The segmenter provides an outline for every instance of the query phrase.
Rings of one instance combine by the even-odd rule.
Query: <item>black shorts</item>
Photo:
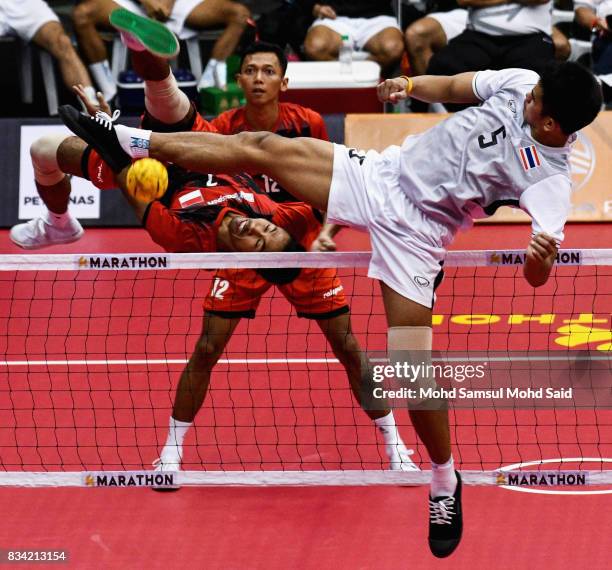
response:
[[[435,75],[454,75],[458,73],[488,69],[499,70],[509,68],[519,68],[528,69],[540,73],[545,65],[554,59],[554,46],[550,35],[539,33],[515,36],[494,36],[466,29],[463,33],[451,40],[447,46],[435,54],[430,60],[427,73]]]

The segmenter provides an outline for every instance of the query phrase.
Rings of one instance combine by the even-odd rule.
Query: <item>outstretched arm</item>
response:
[[[377,86],[378,96],[381,102],[387,102],[396,103],[401,100],[410,97],[426,102],[455,103],[479,103],[480,101],[473,91],[472,84],[475,72],[467,72],[451,76],[444,76],[424,75],[410,78],[402,77],[386,80]]]

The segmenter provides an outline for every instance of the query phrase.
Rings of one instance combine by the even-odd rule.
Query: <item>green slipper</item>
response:
[[[135,38],[151,53],[165,59],[173,59],[179,52],[179,42],[175,35],[163,24],[155,20],[141,16],[123,8],[119,8],[111,12],[109,19],[112,26],[119,30],[131,35]]]

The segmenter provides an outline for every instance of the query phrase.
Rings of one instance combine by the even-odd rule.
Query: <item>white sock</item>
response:
[[[227,66],[226,61],[218,61],[214,69],[214,78],[216,87],[223,90],[227,87]]]
[[[72,217],[68,210],[64,213],[60,214],[55,213],[48,210],[47,213],[46,220],[48,224],[58,228],[63,228],[71,221]]]
[[[457,479],[454,468],[454,462],[452,454],[450,458],[445,464],[437,464],[432,461],[432,471],[431,490],[430,494],[432,498],[443,496],[452,496],[456,490],[457,484]]]
[[[394,418],[393,412],[392,411],[385,416],[375,419],[374,422],[382,436],[386,445],[396,445],[401,442]]]
[[[170,417],[169,430],[166,442],[162,451],[162,456],[168,454],[177,455],[180,459],[182,456],[182,448],[184,439],[187,432],[192,425],[192,422],[183,422]]]
[[[187,95],[180,90],[173,74],[171,71],[166,78],[160,81],[145,80],[145,106],[151,115],[160,121],[167,124],[173,124],[183,120],[191,109],[191,104]]]
[[[214,72],[218,62],[216,59],[211,58],[207,63],[207,64],[198,83],[197,90],[204,89],[204,88],[211,87],[215,85],[215,74]]]
[[[108,101],[114,97],[117,92],[117,86],[113,77],[108,60],[99,62],[88,65],[92,76],[103,94],[105,100]]]
[[[152,131],[129,127],[122,125],[115,125],[115,130],[120,144],[124,151],[132,158],[141,158],[149,156],[149,144]]]

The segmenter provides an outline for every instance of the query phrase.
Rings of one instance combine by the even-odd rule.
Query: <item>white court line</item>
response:
[[[104,359],[100,360],[82,359],[73,360],[67,359],[63,360],[18,360],[0,361],[0,367],[19,367],[26,366],[33,367],[56,366],[106,366],[187,364],[188,359]],[[583,361],[594,360],[608,361],[612,359],[612,355],[590,356],[571,356],[566,355],[560,356],[491,357],[487,358],[471,357],[446,358],[445,361],[454,362],[468,362],[472,361],[485,362],[519,362],[542,361]],[[236,365],[261,364],[279,365],[284,364],[340,364],[336,358],[246,358],[244,359],[220,359],[217,364]],[[372,362],[387,362],[387,359],[372,359]]]

